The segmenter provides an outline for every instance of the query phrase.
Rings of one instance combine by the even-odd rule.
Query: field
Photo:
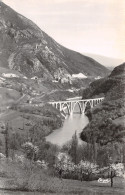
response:
[[[55,195],[59,194],[61,195],[65,194],[76,195],[74,194],[80,195],[84,194],[85,195],[124,195],[125,193],[125,188],[124,190],[125,183],[122,179],[116,178],[115,177],[114,182],[115,180],[113,189],[112,187],[111,189],[110,184],[100,184],[96,181],[93,181],[89,182],[85,181],[81,182],[76,180],[61,180],[57,181],[60,183],[60,188],[57,193],[55,192],[49,192],[43,193],[41,194],[51,195],[51,194]],[[35,192],[15,191],[16,190],[12,191],[5,190],[1,191],[0,192],[1,195],[4,194],[9,195],[7,194],[13,195],[11,194],[19,195],[17,194],[24,195],[38,195],[42,193],[33,191]],[[0,184],[4,183],[4,181],[3,177],[0,183]],[[1,185],[0,188],[2,187]]]
[[[120,117],[114,120],[115,125],[116,124],[120,124],[125,126],[125,116],[121,116],[123,117]]]
[[[25,161],[24,165],[19,163],[16,159],[12,161],[0,160],[0,195],[3,194],[3,190],[6,190],[6,195],[10,195],[8,194],[15,195],[30,195],[37,195],[41,194],[39,192],[46,195],[53,194],[53,195],[60,194],[69,194],[76,195],[74,194],[83,195],[81,194],[88,195],[124,195],[125,193],[125,179],[124,179],[120,177],[115,177],[114,179],[114,183],[113,187],[110,187],[110,182],[105,184],[104,183],[100,183],[96,180],[92,181],[85,181],[66,179],[60,179],[54,174],[49,173],[48,170],[45,170],[34,164],[33,164],[29,161]],[[30,164],[30,169],[29,167]]]
[[[0,87],[0,107],[10,105],[15,101],[20,98],[20,96],[19,92],[16,91],[16,90],[3,87]]]

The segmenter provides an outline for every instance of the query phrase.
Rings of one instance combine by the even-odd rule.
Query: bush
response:
[[[46,171],[40,168],[33,163],[29,161],[26,161],[24,165],[21,164],[15,161],[5,161],[1,163],[0,162],[0,167],[3,172],[7,177],[12,178],[8,184],[7,183],[8,188],[15,189],[23,191],[40,191],[45,193],[48,192],[55,192],[59,193],[63,187],[63,185],[61,181],[57,178],[54,178],[49,175],[48,175]],[[5,187],[6,189],[6,186]]]

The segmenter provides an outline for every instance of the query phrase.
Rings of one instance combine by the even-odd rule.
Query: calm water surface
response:
[[[62,127],[56,130],[48,136],[47,135],[46,140],[51,142],[51,143],[60,145],[60,146],[64,144],[70,140],[71,140],[71,139],[75,132],[76,132],[79,140],[79,143],[82,143],[81,139],[79,137],[80,133],[83,129],[88,123],[89,122],[87,117],[86,117],[84,113],[82,114],[80,114],[76,113],[78,114],[73,114],[69,116],[66,117],[68,118],[66,118]]]

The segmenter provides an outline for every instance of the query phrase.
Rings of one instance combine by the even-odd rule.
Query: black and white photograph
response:
[[[0,195],[125,195],[125,0],[0,0]]]

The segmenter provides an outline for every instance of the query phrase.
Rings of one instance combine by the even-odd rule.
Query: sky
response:
[[[100,60],[105,65],[119,65],[118,63],[125,61],[125,37],[124,39],[125,31],[125,0],[3,0],[4,4],[5,3],[18,12],[23,15],[30,19],[34,22],[44,31],[53,38],[59,43],[68,48],[72,49],[81,53],[94,56]],[[105,58],[100,58],[100,56],[105,56],[110,60],[105,60]],[[114,63],[116,58],[116,64]]]

